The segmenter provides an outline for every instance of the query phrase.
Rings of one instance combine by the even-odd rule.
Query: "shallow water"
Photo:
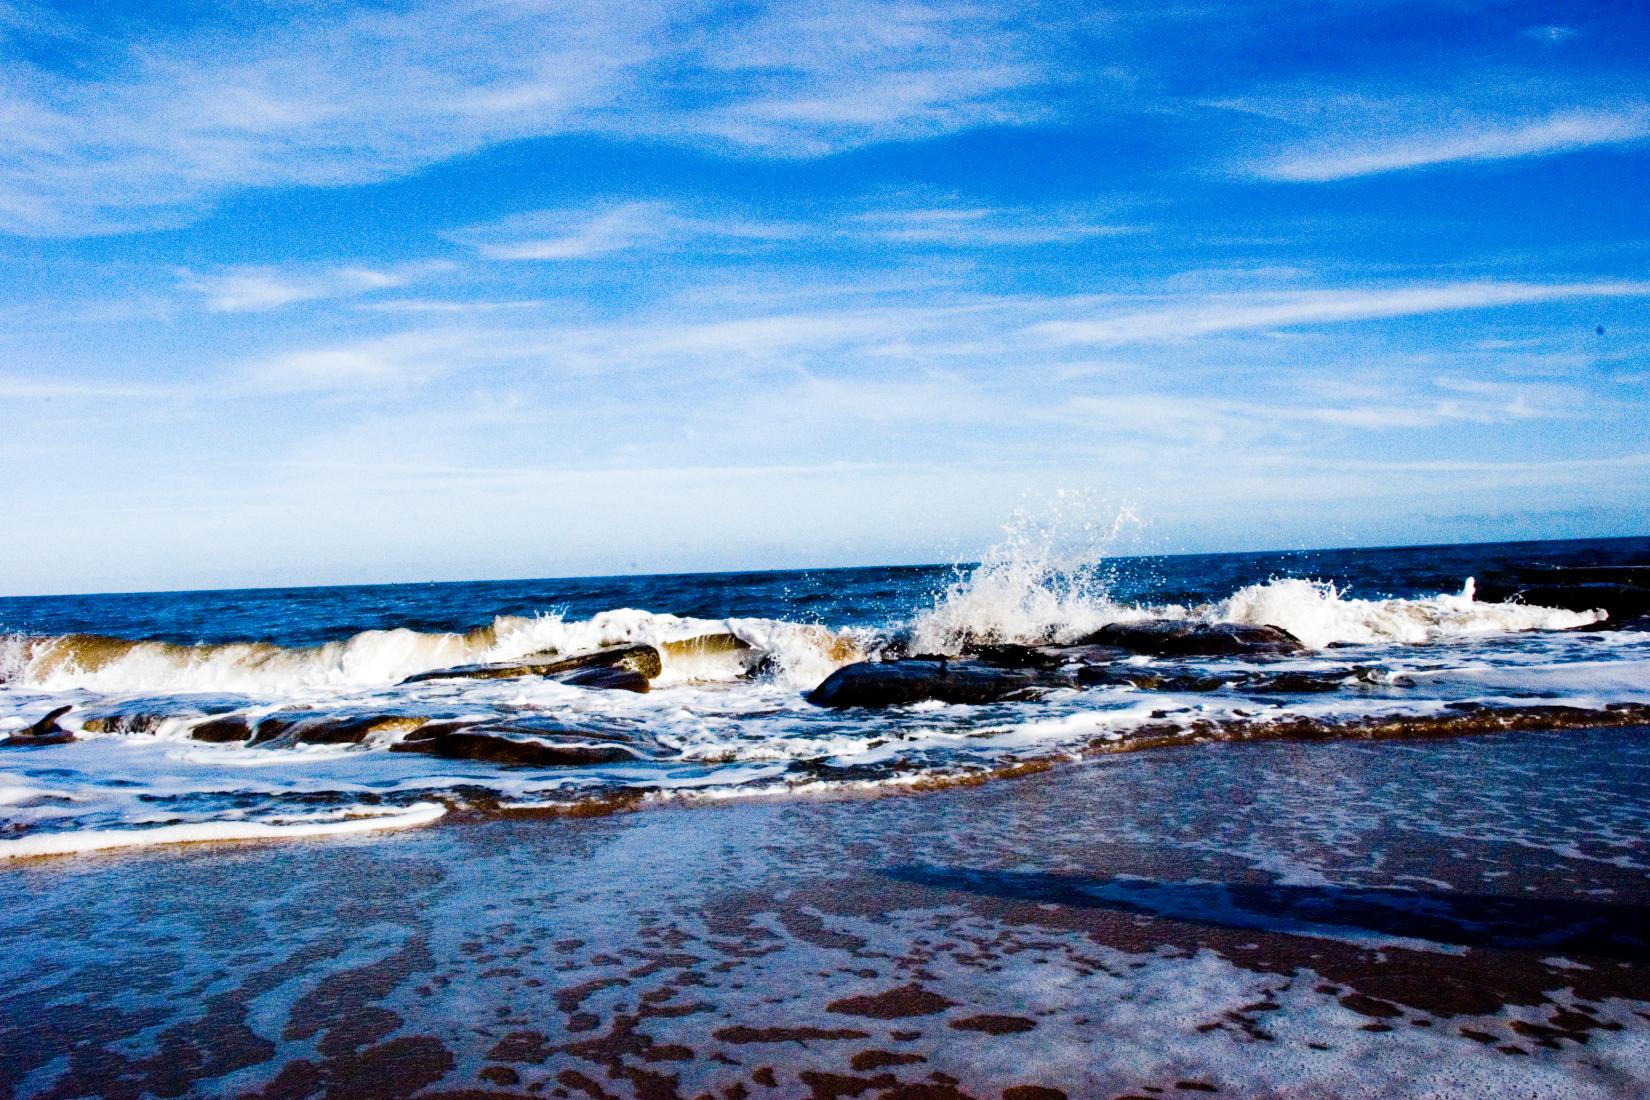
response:
[[[1650,562],[1650,539],[1143,559],[1056,553],[1032,539],[1012,538],[976,566],[0,599],[0,734],[22,730],[62,705],[73,743],[0,749],[0,856],[38,855],[134,844],[400,828],[427,823],[444,811],[517,812],[790,794],[839,787],[933,785],[1065,760],[1135,743],[1289,730],[1370,730],[1370,718],[1412,719],[1417,732],[1473,728],[1469,703],[1504,711],[1650,704],[1650,632],[1611,629],[1596,613],[1476,601],[1468,580],[1521,566]],[[968,642],[1071,642],[1105,623],[1154,616],[1281,626],[1311,648],[1282,661],[1128,659],[1128,671],[1212,675],[1226,683],[1214,691],[1122,683],[985,706],[922,704],[875,711],[818,709],[803,697],[838,666],[891,649],[957,654]],[[429,670],[628,642],[658,645],[665,666],[650,692],[597,691],[542,678],[401,682]],[[428,720],[455,720],[606,754],[605,762],[558,766],[502,764],[393,751],[411,729]],[[285,731],[264,744],[202,742],[190,734],[227,715]],[[1265,675],[1300,672],[1329,682],[1329,690],[1275,690]],[[353,721],[373,727],[360,743],[325,743]]]
[[[428,828],[330,843],[133,852],[92,860],[31,861],[0,867],[9,908],[0,929],[0,1094],[32,1097],[183,1095],[196,1096],[927,1097],[933,1100],[1050,1100],[1121,1096],[1618,1098],[1650,1091],[1650,732],[1643,728],[1509,734],[1425,742],[1214,744],[1092,760],[1016,782],[913,796],[794,799],[566,821],[447,819]]]

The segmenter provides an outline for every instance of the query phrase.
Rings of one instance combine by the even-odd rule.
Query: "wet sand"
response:
[[[1439,741],[1214,744],[1109,757],[979,787],[882,797],[735,803],[579,819],[450,818],[420,831],[314,842],[209,846],[38,861],[0,869],[0,1094],[32,1097],[109,1096],[1001,1097],[1005,1100],[1126,1096],[1632,1096],[1650,1093],[1650,730],[1521,732]]]

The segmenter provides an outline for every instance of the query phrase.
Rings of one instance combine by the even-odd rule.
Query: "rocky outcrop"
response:
[[[1210,623],[1194,620],[1155,619],[1107,624],[1077,644],[1114,647],[1134,653],[1155,656],[1182,657],[1253,657],[1284,656],[1305,651],[1306,647],[1290,633],[1278,627],[1228,623]]]
[[[28,747],[68,743],[76,739],[74,734],[58,725],[58,720],[73,709],[72,705],[64,705],[54,709],[26,729],[14,733],[0,741],[0,746],[11,747]]]
[[[836,670],[806,697],[816,705],[832,708],[896,706],[932,700],[951,704],[977,704],[1034,698],[1053,688],[1075,686],[1071,676],[1049,671],[998,667],[964,660],[918,658],[886,662],[858,662]]]
[[[501,679],[534,676],[576,682],[572,675],[592,669],[624,669],[650,681],[662,672],[662,660],[658,650],[647,644],[628,644],[569,655],[530,655],[517,661],[461,666],[420,673],[400,681],[405,684],[445,679]],[[625,690],[637,690],[634,686],[602,682],[600,677],[592,677],[581,686],[598,687],[622,686]]]

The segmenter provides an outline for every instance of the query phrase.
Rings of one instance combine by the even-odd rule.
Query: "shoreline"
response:
[[[1538,1095],[1617,1096],[1650,1086],[1650,948],[1643,940],[1650,864],[1650,730],[1636,727],[1439,740],[1213,743],[1100,758],[1002,784],[938,791],[922,799],[803,799],[547,822],[499,816],[371,837],[38,861],[0,868],[19,904],[4,939],[0,1082],[18,1096],[181,1091],[201,1096],[345,1096],[394,1095],[1051,1097],[1230,1095],[1473,1095],[1512,1081]]]

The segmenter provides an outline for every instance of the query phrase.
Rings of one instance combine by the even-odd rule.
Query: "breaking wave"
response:
[[[1333,644],[1419,644],[1494,633],[1568,630],[1605,620],[1603,611],[1574,611],[1513,603],[1482,603],[1474,598],[1474,581],[1468,577],[1459,595],[1442,594],[1427,598],[1372,600],[1348,598],[1332,583],[1290,578],[1244,587],[1222,602],[1200,610],[1199,614],[1213,621],[1275,626],[1287,630],[1309,647],[1320,648]]]
[[[191,645],[80,634],[40,637],[10,636],[0,641],[0,681],[48,691],[82,690],[110,694],[141,692],[210,692],[255,695],[389,686],[417,674],[450,667],[586,651],[619,644],[646,643],[659,648],[665,665],[662,682],[736,679],[760,665],[782,680],[810,688],[837,667],[862,655],[861,643],[849,632],[835,632],[820,626],[765,619],[702,620],[620,608],[574,622],[553,613],[530,617],[501,616],[487,626],[464,633],[428,633],[404,629],[372,630],[320,646],[286,647],[263,641]]]

